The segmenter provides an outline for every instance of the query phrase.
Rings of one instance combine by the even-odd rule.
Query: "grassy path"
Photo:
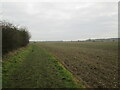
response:
[[[12,88],[79,88],[83,87],[73,76],[70,72],[65,69],[57,60],[46,51],[42,48],[34,44],[33,44],[24,49],[17,52],[15,56],[11,56],[7,57],[5,61],[3,63],[3,88],[7,88],[5,87]]]

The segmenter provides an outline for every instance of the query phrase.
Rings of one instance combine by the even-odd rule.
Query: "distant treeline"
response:
[[[16,49],[22,47],[26,46],[29,42],[30,36],[30,35],[26,28],[21,28],[23,27],[19,28],[19,27],[12,24],[8,22],[4,22],[6,21],[2,22],[4,21],[1,22],[2,26],[2,53],[4,54],[8,52]]]
[[[89,39],[85,41],[96,42],[116,42],[120,41],[120,38],[110,38],[106,39]]]

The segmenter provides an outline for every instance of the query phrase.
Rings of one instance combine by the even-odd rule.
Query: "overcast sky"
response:
[[[76,2],[72,2],[72,0],[69,1],[69,0],[58,2],[53,1],[55,0],[45,1],[47,0],[40,2],[41,1],[37,2],[29,1],[24,2],[24,0],[21,1],[23,2],[7,2],[5,1],[0,4],[0,19],[5,20],[6,20],[13,23],[14,24],[27,27],[32,36],[31,40],[82,40],[92,38],[113,38],[118,37],[118,3],[116,2],[79,2],[76,0]],[[116,1],[114,0],[109,0],[112,1]],[[2,3],[2,8],[1,6]]]

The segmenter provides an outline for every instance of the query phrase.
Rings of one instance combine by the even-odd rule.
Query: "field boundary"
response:
[[[73,79],[76,83],[80,85],[84,88],[88,88],[89,86],[85,84],[85,83],[81,78],[81,82],[78,78],[77,80],[77,77],[69,70],[68,69],[63,62],[59,62],[61,61],[55,56],[44,48],[41,49],[44,49],[45,52],[53,58],[53,60],[57,61],[57,64],[60,66],[71,75]]]

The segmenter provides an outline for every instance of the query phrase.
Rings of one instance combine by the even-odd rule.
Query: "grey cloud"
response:
[[[75,40],[79,39],[98,38],[102,38],[117,37],[117,22],[118,16],[117,7],[117,3],[111,2],[107,3],[103,2],[105,3],[82,3],[75,3],[68,2],[70,3],[56,2],[41,2],[37,3],[23,2],[25,3],[11,2],[13,3],[7,2],[9,3],[4,2],[3,5],[2,9],[3,11],[3,19],[6,19],[16,24],[24,25],[27,26],[32,35],[31,41],[32,40]]]

